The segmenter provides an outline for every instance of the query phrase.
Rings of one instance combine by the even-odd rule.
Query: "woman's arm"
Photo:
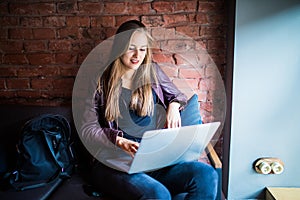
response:
[[[112,155],[119,149],[116,145],[116,140],[117,136],[123,137],[123,132],[114,128],[112,123],[104,122],[101,118],[102,114],[100,114],[102,109],[101,105],[104,105],[103,99],[96,89],[95,90],[96,86],[92,85],[88,91],[80,92],[73,101],[74,102],[77,101],[75,106],[73,102],[73,109],[74,122],[76,126],[78,134],[83,144],[90,153],[96,158],[101,161],[108,159]]]
[[[102,152],[106,152],[108,156],[109,152],[114,151],[115,147],[117,146],[126,152],[133,157],[139,147],[139,143],[123,138],[123,132],[117,129],[116,125],[112,122],[108,122],[105,118],[104,111],[105,113],[105,104],[103,96],[97,91],[95,93],[94,103],[86,102],[86,107],[84,111],[83,120],[84,122],[81,129],[80,133],[82,138],[85,145],[94,156]]]
[[[167,109],[166,118],[166,122],[165,127],[169,128],[180,127],[181,125],[181,120],[179,111],[186,105],[187,101],[187,97],[181,92],[169,78],[160,68],[157,64],[156,66],[157,76],[158,77],[159,85],[162,94],[157,95],[161,95],[160,99],[163,99],[165,105]]]
[[[170,79],[158,65],[159,64],[154,63],[154,65],[157,75],[158,83],[159,85],[158,86],[161,90],[162,91],[157,91],[160,99],[161,99],[166,106],[167,108],[171,102],[176,102],[180,104],[180,109],[182,109],[182,107],[186,105],[187,101],[187,99],[186,95],[182,93]]]

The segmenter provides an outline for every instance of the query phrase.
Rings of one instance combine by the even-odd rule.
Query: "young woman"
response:
[[[92,118],[96,116],[96,120],[87,120],[90,122],[83,125],[81,137],[86,139],[92,141],[94,146],[106,146],[110,143],[121,149],[133,157],[139,147],[139,141],[144,131],[154,129],[180,127],[181,123],[180,113],[184,108],[187,102],[186,96],[178,90],[157,64],[152,62],[151,43],[151,38],[143,24],[138,21],[132,20],[122,24],[117,31],[112,50],[111,55],[113,62],[108,65],[103,74],[99,79],[97,88],[94,97],[94,104],[85,115]],[[157,170],[145,173],[128,174],[109,167],[101,162],[97,161],[93,167],[91,178],[93,185],[108,196],[114,199],[123,199],[127,200],[144,199],[170,199],[174,196],[180,193],[186,193],[186,199],[215,199],[217,191],[217,175],[215,171],[211,166],[197,161],[191,162],[186,162],[174,165]]]

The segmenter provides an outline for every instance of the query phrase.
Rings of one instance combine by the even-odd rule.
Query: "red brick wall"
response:
[[[81,63],[88,54],[97,44],[113,35],[120,24],[128,19],[136,19],[140,20],[149,27],[160,27],[165,28],[171,32],[180,32],[189,36],[205,48],[218,67],[222,75],[225,67],[226,41],[225,29],[226,25],[225,6],[223,0],[190,0],[176,1],[164,0],[156,1],[148,0],[126,1],[106,0],[98,1],[94,0],[86,1],[78,0],[70,1],[30,0],[25,1],[1,0],[0,5],[0,103],[11,103],[41,105],[53,105],[68,104],[71,100],[73,83]],[[205,121],[211,121],[212,104],[213,100],[210,91],[215,89],[210,79],[210,71],[208,67],[212,62],[208,60],[201,60],[203,65],[201,69],[203,73],[199,76],[193,69],[183,65],[185,63],[175,54],[155,54],[155,59],[160,62],[171,63],[177,67],[163,67],[175,83],[180,86],[183,82],[182,76],[197,93],[201,102],[201,112]],[[173,45],[162,40],[160,45],[166,44]]]

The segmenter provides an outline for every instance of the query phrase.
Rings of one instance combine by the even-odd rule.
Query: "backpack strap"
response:
[[[56,176],[50,177],[52,178],[46,181],[45,180],[39,181],[35,181],[23,183],[18,181],[19,179],[18,171],[16,171],[9,174],[9,182],[12,187],[16,190],[18,191],[22,191],[30,189],[33,189],[41,187],[48,185],[52,185],[53,184],[58,186],[64,179],[71,177],[68,175],[63,175],[59,172],[54,175]]]

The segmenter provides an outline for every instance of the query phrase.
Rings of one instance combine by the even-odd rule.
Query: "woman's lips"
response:
[[[139,60],[133,59],[131,59],[131,63],[136,64],[140,63],[139,62]]]

